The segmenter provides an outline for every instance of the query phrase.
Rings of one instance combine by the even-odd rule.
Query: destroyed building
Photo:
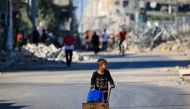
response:
[[[188,14],[190,7],[189,9],[190,1],[188,0],[112,0],[96,1],[90,0],[92,1],[86,1],[83,10],[83,17],[80,21],[82,24],[83,31],[89,30],[93,30],[105,28],[110,28],[110,26],[112,26],[111,28],[117,29],[120,28],[115,25],[119,25],[120,26],[125,25],[130,26],[134,22],[138,22],[143,21],[144,23],[151,18],[154,19],[154,18],[150,16],[162,16],[160,17],[166,16],[165,18],[172,18],[167,16],[173,16],[176,15],[177,17],[177,13],[183,13],[183,15]],[[146,18],[143,17],[148,17]]]

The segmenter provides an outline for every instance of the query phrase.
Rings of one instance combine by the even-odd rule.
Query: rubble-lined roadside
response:
[[[128,50],[132,52],[138,53],[139,52],[170,52],[183,53],[181,52],[188,54],[189,51],[190,53],[190,37],[188,36],[181,36],[175,39],[176,40],[171,40],[163,42],[159,42],[161,43],[159,44],[152,49],[147,48],[149,47],[145,48],[140,44],[136,43],[136,44],[129,42],[129,45]],[[141,39],[136,39],[139,40]]]
[[[37,59],[41,59],[51,61],[65,62],[65,58],[64,47],[62,48],[57,48],[52,44],[48,46],[44,45],[46,44],[41,44],[41,43],[37,45],[33,44],[28,44],[24,46],[23,47],[23,51],[21,53],[25,56],[29,56],[34,55],[32,56],[39,58]],[[83,60],[83,56],[79,55],[75,50],[73,53],[73,61],[81,61]]]
[[[168,72],[177,73],[179,76],[179,83],[182,84],[180,83],[190,84],[190,64],[186,66],[181,67],[183,66],[179,66],[168,68],[165,70]]]
[[[14,69],[26,69],[34,67],[36,70],[37,68],[39,69],[43,67],[43,65],[45,69],[45,67],[53,65],[52,67],[53,69],[53,66],[60,66],[60,68],[64,68],[65,58],[64,47],[62,48],[56,48],[53,44],[48,46],[44,44],[40,43],[37,45],[28,43],[22,47],[21,52],[19,52],[16,50],[9,52],[3,52],[1,53],[0,62],[0,71]],[[150,49],[148,50],[140,49],[130,43],[127,51],[132,53],[145,52],[155,52],[159,53],[160,52],[164,52],[168,53],[171,52],[182,53],[190,58],[190,52],[189,54],[190,48],[190,37],[188,36],[184,37],[179,37],[176,39],[172,41],[168,41],[164,42],[161,43],[151,50]],[[76,62],[88,60],[90,59],[90,57],[81,55],[81,54],[76,51],[74,51],[73,54],[73,62]],[[119,52],[114,50],[111,51],[115,53],[117,54]],[[140,40],[142,39],[137,39]]]
[[[169,51],[182,52],[189,51],[190,49],[190,37],[183,37],[185,38],[181,37],[183,38],[179,38],[173,41],[169,41],[162,43],[153,49],[153,51],[157,51],[164,52],[165,50],[165,52]]]
[[[178,68],[178,72],[180,77],[181,83],[182,81],[186,83],[190,83],[190,65],[187,66],[182,68]]]
[[[52,44],[48,46],[44,45],[46,44],[39,43],[38,45],[29,43],[25,45],[22,48],[21,52],[19,52],[16,50],[9,52],[3,52],[1,53],[0,64],[0,72],[1,70],[18,69],[25,69],[34,67],[35,68],[40,68],[44,66],[54,65],[54,66],[59,64],[62,63],[64,64],[65,62],[65,56],[64,47],[62,48],[57,48]],[[74,51],[73,54],[73,62],[83,61],[84,60],[88,60],[89,58],[90,57],[80,55],[77,51]]]

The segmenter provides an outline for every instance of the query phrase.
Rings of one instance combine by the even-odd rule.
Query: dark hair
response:
[[[101,58],[97,60],[97,64],[99,68],[102,64],[107,64],[107,60],[102,58]]]

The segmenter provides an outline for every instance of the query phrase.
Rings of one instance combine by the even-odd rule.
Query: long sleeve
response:
[[[91,78],[91,85],[94,86],[95,84],[96,72],[94,72]]]
[[[112,77],[109,71],[110,70],[106,70],[109,72],[107,72],[108,80],[112,86],[113,84],[114,86],[114,82]]]

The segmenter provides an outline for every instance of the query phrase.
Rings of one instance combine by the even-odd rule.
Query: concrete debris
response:
[[[27,64],[32,64],[34,62],[41,63],[46,62],[44,63],[48,63],[48,61],[61,62],[65,62],[65,56],[64,47],[62,48],[57,48],[52,44],[48,46],[47,46],[44,44],[39,43],[38,45],[34,44],[31,44],[29,43],[25,45],[22,48],[21,52],[16,51],[12,51],[8,53],[6,52],[2,52],[1,55],[0,65],[4,65],[8,66],[10,65]],[[77,52],[75,50],[73,53],[73,62],[82,61],[89,58],[82,56]]]
[[[157,51],[162,52],[168,51],[183,52],[190,50],[190,39],[189,41],[185,41],[181,42],[177,41],[178,40],[180,39],[177,39],[176,41],[169,41],[165,43],[162,43],[153,49],[153,51]]]
[[[158,52],[173,51],[181,52],[183,51],[190,50],[190,37],[188,36],[184,37],[179,35],[175,32],[171,32],[175,30],[170,30],[169,32],[168,28],[163,27],[165,26],[159,26],[161,27],[145,28],[141,30],[139,29],[129,32],[128,36],[129,46],[131,46],[130,48],[134,49],[132,48],[138,49],[141,51],[139,52],[146,51],[160,51]]]
[[[47,46],[43,44],[38,44],[37,46],[33,44],[27,44],[24,48],[28,50],[28,51],[32,51],[33,52],[35,57],[41,58],[46,60],[59,61],[63,61],[65,60],[64,47],[60,48],[57,48],[52,44],[48,46]],[[82,61],[81,58],[81,56],[75,51],[74,50],[73,57],[73,61]]]
[[[187,66],[179,69],[179,73],[181,77],[188,75],[190,75],[190,65]]]
[[[186,83],[190,83],[190,65],[185,66],[187,67],[178,68],[180,69],[178,70],[180,78],[179,77],[180,81],[184,81]]]
[[[165,69],[165,71],[179,74],[179,79],[178,83],[180,84],[185,83],[186,84],[190,84],[190,65],[186,65],[188,66],[180,67],[182,66],[178,66],[171,68],[169,68]]]

